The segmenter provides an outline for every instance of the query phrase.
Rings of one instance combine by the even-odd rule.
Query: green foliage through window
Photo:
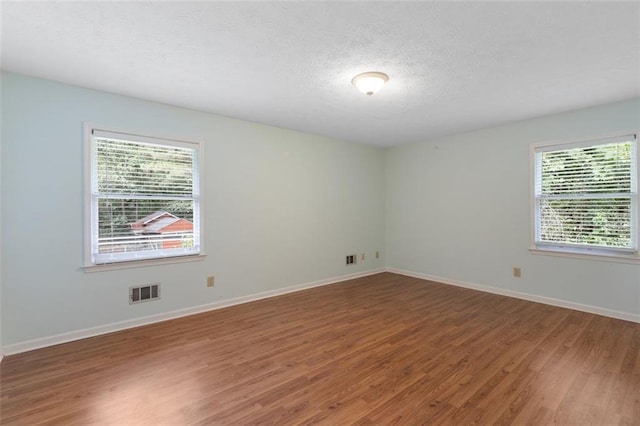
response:
[[[635,212],[637,207],[636,170],[636,144],[634,136],[613,142],[599,143],[565,149],[541,150],[536,151],[536,244],[614,249],[635,250],[637,229],[635,223]]]
[[[146,252],[145,258],[160,256],[187,254],[198,250],[198,193],[196,177],[197,167],[197,145],[167,141],[152,143],[120,137],[98,136],[92,136],[92,207],[94,228],[92,232],[92,252],[93,263],[101,263],[139,258],[139,253]]]

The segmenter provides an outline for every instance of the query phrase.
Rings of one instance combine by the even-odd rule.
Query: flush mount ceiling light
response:
[[[389,79],[388,75],[381,72],[366,72],[356,75],[352,80],[352,84],[360,91],[364,94],[371,96],[381,89],[384,85]]]

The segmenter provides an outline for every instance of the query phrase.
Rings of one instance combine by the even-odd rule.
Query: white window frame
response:
[[[204,221],[203,209],[204,203],[203,191],[204,175],[203,171],[204,145],[202,141],[192,140],[180,137],[149,135],[145,135],[140,132],[119,129],[107,126],[101,126],[89,123],[83,123],[84,143],[84,261],[83,269],[87,272],[93,272],[102,270],[119,269],[160,264],[190,262],[204,259]],[[194,222],[198,221],[197,231],[194,235],[194,241],[198,249],[191,253],[178,254],[174,252],[170,254],[154,251],[153,256],[148,253],[140,252],[137,256],[126,259],[114,259],[105,263],[97,263],[94,258],[95,245],[94,236],[97,235],[98,219],[96,199],[94,193],[96,183],[93,174],[96,169],[93,139],[94,133],[117,136],[121,139],[171,146],[192,148],[196,150],[194,181],[196,191],[194,195],[196,199],[193,213],[194,217]]]
[[[640,208],[640,198],[636,189],[636,194],[631,196],[632,207],[631,211],[632,231],[632,244],[635,248],[630,250],[628,249],[604,248],[588,246],[538,243],[539,228],[537,205],[536,182],[538,170],[537,158],[536,154],[540,152],[569,149],[590,146],[605,143],[609,140],[613,141],[629,135],[636,135],[636,159],[632,171],[636,177],[636,185],[640,185],[640,152],[638,152],[638,129],[633,130],[607,134],[594,137],[551,141],[530,144],[530,205],[531,211],[530,252],[534,254],[548,255],[574,258],[629,263],[640,263],[640,257],[638,247],[640,240],[640,225],[638,219],[638,212]]]

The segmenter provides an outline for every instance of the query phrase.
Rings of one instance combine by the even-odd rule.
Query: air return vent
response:
[[[155,300],[160,299],[160,283],[155,283],[153,284],[149,284],[137,287],[129,287],[129,303],[133,304]]]
[[[349,265],[356,264],[357,255],[353,254],[354,255],[347,255],[346,258],[346,265]]]

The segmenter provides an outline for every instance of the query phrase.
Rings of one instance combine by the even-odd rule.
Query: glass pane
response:
[[[192,247],[194,231],[193,218],[193,200],[162,200],[112,199],[98,198],[99,231],[98,246],[98,253],[116,253]]]
[[[542,153],[542,172],[541,193],[546,195],[598,193],[630,193],[632,188],[631,178],[632,164],[632,142],[626,142],[547,152]]]
[[[631,198],[605,199],[587,199],[539,200],[540,216],[540,242],[546,242],[600,246],[608,248],[631,248]]]
[[[96,138],[98,193],[106,194],[184,195],[188,196],[193,193],[193,173],[194,153],[193,149],[153,145],[134,142],[100,138]]]

